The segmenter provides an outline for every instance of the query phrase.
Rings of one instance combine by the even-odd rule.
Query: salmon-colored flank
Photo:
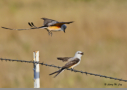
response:
[[[60,26],[51,26],[47,28],[50,30],[55,30],[60,28]]]

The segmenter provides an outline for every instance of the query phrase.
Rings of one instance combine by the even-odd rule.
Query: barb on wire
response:
[[[1,61],[12,61],[13,62],[14,61],[19,62],[32,63],[40,64],[45,66],[57,68],[63,68],[58,66],[57,66],[43,63],[42,61],[42,63],[33,61],[20,60],[6,59],[0,58]],[[84,72],[87,76],[87,74],[91,75],[98,76],[111,79],[122,81],[127,82],[127,80],[120,79],[116,78],[103,75],[90,73],[86,72],[73,69],[66,69],[74,72],[78,72],[83,74]]]

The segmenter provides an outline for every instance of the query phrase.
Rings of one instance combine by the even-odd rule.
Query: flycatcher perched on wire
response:
[[[61,69],[50,74],[48,75],[52,75],[56,73],[56,76],[55,74],[54,78],[58,75],[63,71],[66,69],[70,68],[74,69],[73,68],[79,64],[81,60],[81,55],[82,57],[83,53],[84,52],[78,51],[76,52],[74,57],[59,57],[56,59],[64,61],[68,61],[69,62],[65,64]]]

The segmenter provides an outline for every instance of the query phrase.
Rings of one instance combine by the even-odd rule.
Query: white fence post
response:
[[[40,88],[40,73],[39,64],[35,63],[33,64],[34,68],[33,67],[34,75],[34,88]],[[33,54],[33,59],[35,62],[39,62],[39,51],[34,51]]]

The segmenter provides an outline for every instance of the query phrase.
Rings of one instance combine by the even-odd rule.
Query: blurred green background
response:
[[[127,80],[127,48],[127,0],[0,0],[0,26],[12,28],[29,28],[27,22],[34,22],[35,26],[40,26],[44,23],[40,18],[44,17],[60,21],[73,21],[75,22],[67,26],[66,33],[62,32],[54,32],[52,37],[48,35],[48,31],[41,29],[21,31],[13,31],[0,28],[0,57],[5,58],[27,60],[33,60],[33,51],[39,50],[40,54],[40,62],[43,62],[60,66],[62,66],[66,63],[61,62],[56,59],[58,57],[70,56],[74,56],[75,52],[80,50],[84,52],[81,62],[75,69],[85,71],[92,73],[104,75],[113,77],[120,78]],[[53,79],[53,76],[49,76],[49,74],[59,69],[53,68],[44,66],[40,66],[40,87],[43,88],[127,88],[127,83],[125,82],[109,79],[78,73],[71,72],[66,70],[57,77]],[[33,64],[0,61],[0,88],[33,88],[34,84],[33,79]],[[104,83],[109,84],[122,84],[122,86],[105,86]]]

